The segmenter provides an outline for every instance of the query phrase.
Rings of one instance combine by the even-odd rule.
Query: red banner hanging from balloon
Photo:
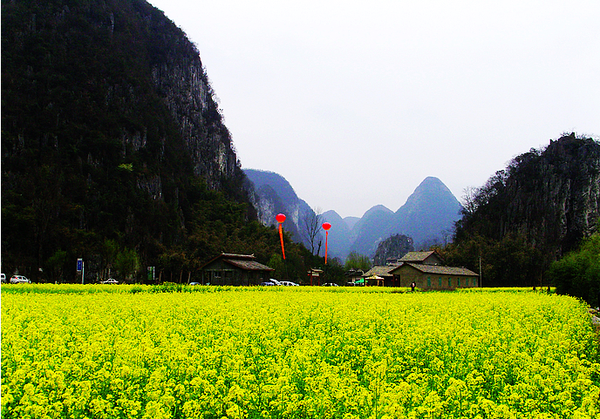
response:
[[[327,264],[328,245],[328,231],[331,227],[331,224],[327,222],[326,222],[322,224],[323,229],[326,231],[326,235],[325,252],[325,264]]]
[[[279,232],[281,244],[282,252],[283,259],[285,260],[285,255],[284,244],[282,227],[282,223],[285,221],[286,217],[284,214],[281,213],[276,216],[276,219],[279,224]]]

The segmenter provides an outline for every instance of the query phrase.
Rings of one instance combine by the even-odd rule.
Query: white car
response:
[[[285,286],[298,286],[300,285],[296,283],[291,281],[280,281],[280,285]]]
[[[0,282],[3,283],[8,282],[6,281],[6,277],[5,273],[1,273],[0,276],[1,274],[0,278]]]
[[[15,283],[13,284],[20,283],[31,283],[31,281],[29,279],[22,275],[13,275],[10,279],[10,283]]]
[[[109,279],[102,281],[101,280],[101,284],[117,284],[119,283],[116,279],[110,278]]]

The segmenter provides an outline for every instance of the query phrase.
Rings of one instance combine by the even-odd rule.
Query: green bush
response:
[[[566,294],[581,298],[591,305],[596,306],[600,306],[600,233],[596,233],[582,243],[578,250],[570,253],[561,259],[553,263],[550,268],[549,273],[551,281],[555,284],[557,293],[562,294]]]

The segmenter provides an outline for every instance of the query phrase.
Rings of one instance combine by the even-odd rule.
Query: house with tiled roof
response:
[[[397,280],[398,286],[405,287],[410,287],[413,281],[419,289],[450,289],[470,287],[478,287],[479,275],[469,269],[458,267],[452,267],[437,265],[432,265],[421,263],[414,263],[406,262],[394,268],[391,272]]]
[[[367,281],[367,285],[382,286],[398,286],[394,280],[394,275],[390,272],[395,269],[399,265],[388,265],[384,266],[378,265],[379,266],[374,266],[369,270],[363,274],[363,278]]]
[[[427,265],[443,265],[444,262],[442,257],[435,251],[413,251],[405,254],[399,261],[399,263],[417,263]]]
[[[226,253],[222,253],[205,263],[200,269],[202,274],[202,284],[221,285],[259,285],[261,282],[268,281],[274,269],[267,266],[256,261],[255,255],[249,255]]]

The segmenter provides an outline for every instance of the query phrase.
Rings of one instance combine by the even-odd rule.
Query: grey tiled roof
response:
[[[405,265],[410,266],[424,273],[443,275],[468,276],[477,276],[479,275],[469,269],[458,267],[453,267],[434,265],[427,265],[415,263],[406,263]]]
[[[239,268],[244,270],[259,271],[274,271],[274,269],[262,264],[252,260],[244,260],[224,259],[223,261],[231,265]]]
[[[391,270],[397,269],[398,265],[393,265],[391,266],[375,266],[373,267],[363,275],[361,276],[368,277],[373,275],[384,276],[392,276]]]
[[[400,260],[400,262],[421,262],[423,261],[436,252],[433,251],[428,251],[418,252],[414,251],[416,252],[409,252],[404,255]]]

